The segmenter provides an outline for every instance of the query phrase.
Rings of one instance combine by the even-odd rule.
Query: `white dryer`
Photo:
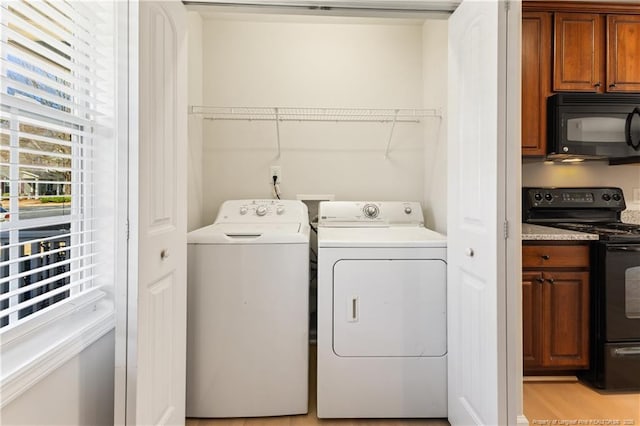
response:
[[[366,418],[447,417],[446,268],[446,236],[424,228],[421,204],[414,202],[324,202],[320,204],[318,235],[318,289],[317,410],[319,418]]]
[[[188,233],[188,273],[187,388],[186,413],[188,417],[246,417],[302,414],[308,411],[309,226],[306,205],[300,201],[278,200],[238,200],[224,202],[214,224]]]

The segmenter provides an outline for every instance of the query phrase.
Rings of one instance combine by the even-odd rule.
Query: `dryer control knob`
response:
[[[260,206],[256,208],[256,215],[259,216],[265,216],[267,212],[267,208],[264,206]]]
[[[285,208],[281,206],[279,206],[278,208],[277,206],[276,212],[278,215],[282,215],[285,211]]]
[[[241,215],[245,215],[248,211],[247,207],[243,207],[245,206],[241,207],[239,211]]]
[[[412,208],[408,206],[406,208],[405,206],[404,212],[407,214],[411,214],[412,212]]]
[[[368,204],[364,206],[363,211],[365,215],[369,218],[374,218],[378,216],[379,212],[379,210],[377,206],[373,204]]]

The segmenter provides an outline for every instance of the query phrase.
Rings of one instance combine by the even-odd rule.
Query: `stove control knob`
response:
[[[541,201],[543,198],[542,194],[540,193],[535,193],[534,198],[537,201]]]
[[[544,196],[545,200],[548,201],[552,201],[553,197],[552,194],[548,193],[547,192]]]
[[[408,207],[405,207],[404,212],[407,214],[411,214],[412,212],[412,208],[410,206],[406,206]]]
[[[267,212],[267,208],[264,206],[260,206],[256,208],[256,215],[259,216],[265,216]]]
[[[368,204],[364,206],[363,211],[366,217],[371,218],[375,218],[379,215],[379,210],[377,206],[373,204]]]
[[[614,193],[612,197],[614,201],[619,202],[621,199],[621,197],[619,193]]]
[[[611,196],[608,194],[606,193],[602,195],[602,199],[607,202],[611,200]]]
[[[283,214],[285,210],[284,207],[280,206],[278,207],[277,207],[276,211],[277,215],[281,215]]]
[[[242,206],[239,211],[241,215],[245,215],[248,211],[247,207],[243,206]]]

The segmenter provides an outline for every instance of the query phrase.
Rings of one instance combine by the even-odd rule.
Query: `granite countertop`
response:
[[[623,211],[621,215],[622,216],[621,218],[623,222],[628,223],[636,224],[640,224],[640,210],[630,209],[626,209],[628,210]]]
[[[561,229],[544,226],[522,223],[522,241],[531,240],[560,240],[569,241],[592,240],[598,240],[600,237],[596,234],[592,234]]]

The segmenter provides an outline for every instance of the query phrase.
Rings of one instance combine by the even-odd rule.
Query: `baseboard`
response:
[[[529,422],[526,416],[523,414],[524,415],[519,415],[517,418],[517,426],[529,426]]]
[[[523,382],[578,382],[578,378],[575,376],[563,376],[558,375],[558,376],[523,376]]]

